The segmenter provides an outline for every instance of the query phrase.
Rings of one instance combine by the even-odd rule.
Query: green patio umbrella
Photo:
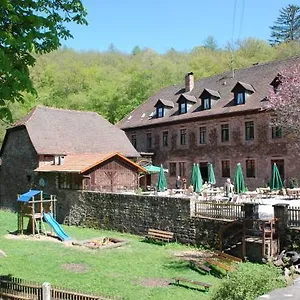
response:
[[[244,193],[246,190],[244,178],[242,167],[240,163],[238,163],[237,166],[235,173],[234,180],[234,187],[235,193],[240,194],[240,193]]]
[[[212,163],[208,163],[208,183],[212,185],[216,184],[216,181],[213,167]]]
[[[202,188],[202,178],[200,170],[199,165],[194,163],[193,166],[192,170],[190,183],[193,187],[194,192],[200,192]]]
[[[195,182],[196,170],[196,165],[194,162],[192,169],[191,175],[190,184],[194,186]]]
[[[161,192],[165,191],[167,188],[167,183],[165,175],[163,166],[161,164],[159,175],[158,177],[157,190]]]
[[[147,173],[152,174],[159,173],[161,168],[157,166],[151,165],[147,165],[149,166],[145,166],[145,168],[147,171]],[[168,172],[168,169],[164,169],[164,172]]]
[[[270,189],[273,190],[279,190],[283,188],[283,185],[281,177],[277,166],[275,162],[273,165],[272,172],[272,174],[270,184]]]
[[[201,191],[203,186],[203,182],[199,166],[199,164],[196,164],[195,171],[196,169],[195,174],[195,184],[193,185],[194,189],[194,192],[199,192]]]

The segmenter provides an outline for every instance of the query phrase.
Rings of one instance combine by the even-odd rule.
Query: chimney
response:
[[[185,77],[185,92],[190,92],[194,87],[194,76],[193,72],[189,72]]]

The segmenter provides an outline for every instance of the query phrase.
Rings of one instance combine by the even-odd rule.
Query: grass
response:
[[[73,247],[68,247],[61,243],[37,240],[33,241],[18,239],[9,239],[5,238],[9,231],[15,231],[17,227],[17,215],[11,212],[0,210],[0,247],[9,257],[0,259],[0,265],[1,275],[11,274],[13,276],[28,280],[50,283],[72,289],[78,289],[87,293],[94,293],[99,295],[124,299],[194,299],[209,299],[212,291],[207,294],[195,289],[180,287],[172,285],[148,287],[140,283],[144,280],[151,279],[161,279],[170,280],[174,277],[184,277],[213,284],[213,290],[221,280],[210,275],[202,275],[188,267],[188,263],[180,260],[172,254],[176,252],[196,249],[195,248],[174,243],[163,245],[158,245],[144,242],[142,237],[111,231],[107,231],[67,226],[63,229],[74,239],[81,240],[103,236],[118,237],[130,241],[124,247],[102,250],[83,250]],[[86,272],[76,273],[65,269],[61,266],[68,263],[79,264],[85,264],[87,268]]]

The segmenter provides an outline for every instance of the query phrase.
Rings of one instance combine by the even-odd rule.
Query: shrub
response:
[[[290,178],[289,181],[289,187],[292,188],[298,188],[299,184],[298,183],[298,179],[296,178]]]
[[[252,300],[274,289],[286,286],[286,283],[282,275],[281,270],[271,265],[255,264],[247,262],[247,263],[240,264],[238,269],[234,272],[230,273],[228,278],[223,280],[218,288],[212,296],[212,300]]]

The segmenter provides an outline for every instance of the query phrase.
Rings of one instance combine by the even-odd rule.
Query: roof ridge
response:
[[[287,58],[281,59],[277,59],[265,62],[260,63],[253,65],[245,67],[241,67],[236,69],[233,70],[235,71],[242,71],[253,68],[261,67],[278,63],[288,61],[294,59],[300,58],[300,55],[296,55]],[[202,77],[196,80],[195,83],[207,79],[215,77],[224,77],[224,75],[229,73],[230,74],[233,72],[229,70],[228,70],[221,73],[219,73],[204,77]],[[184,84],[180,84],[179,86],[184,86]],[[171,84],[169,87],[172,86]],[[159,90],[158,92],[160,92]]]
[[[30,114],[28,118],[24,123],[25,127],[26,125],[26,124],[33,116],[36,112],[37,108],[37,106],[32,109],[32,113]]]
[[[18,127],[21,126],[25,126],[28,121],[32,116],[36,110],[37,108],[37,106],[34,107],[20,119],[13,123],[11,127],[10,128]]]
[[[44,108],[54,110],[62,111],[66,111],[78,113],[85,113],[98,114],[96,115],[100,116],[100,114],[94,111],[86,110],[77,110],[65,108],[51,106],[39,105],[38,105],[34,108]]]
[[[282,59],[276,59],[269,61],[260,63],[246,67],[242,67],[242,68],[235,69],[235,71],[251,69],[251,68],[262,67],[268,65],[272,65],[278,63],[285,62],[294,59],[300,58],[300,55],[297,55]]]

